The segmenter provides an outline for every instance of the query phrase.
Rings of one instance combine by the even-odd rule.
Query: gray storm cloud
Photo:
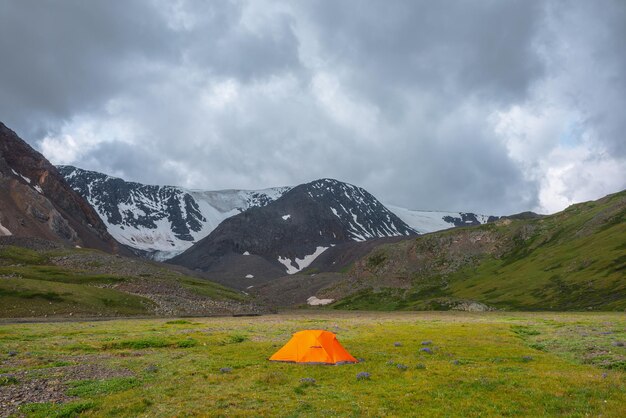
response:
[[[626,188],[626,119],[622,116],[626,103],[626,3],[619,1],[584,2],[466,1],[341,1],[300,2],[262,1],[201,2],[191,1],[50,1],[8,0],[0,3],[0,118],[56,163],[72,164],[143,182],[202,188],[256,188],[299,183],[329,176],[363,186],[385,202],[417,209],[465,210],[499,214],[530,210],[553,212],[577,201],[595,198]]]

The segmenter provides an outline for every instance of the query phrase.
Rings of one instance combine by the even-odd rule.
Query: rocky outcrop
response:
[[[0,223],[3,227],[4,235],[11,235],[19,237],[36,237],[59,242],[69,245],[96,248],[110,252],[120,251],[120,246],[108,233],[106,227],[91,206],[66,183],[63,177],[53,165],[3,124],[0,122]]]

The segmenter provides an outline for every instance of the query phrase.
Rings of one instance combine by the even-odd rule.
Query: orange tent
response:
[[[330,364],[357,363],[358,361],[348,353],[338,341],[335,334],[331,332],[323,330],[304,330],[294,334],[289,342],[268,359],[271,361],[275,361],[316,364]]]

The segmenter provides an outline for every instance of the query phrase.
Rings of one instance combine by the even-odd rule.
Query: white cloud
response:
[[[359,135],[364,139],[375,139],[381,122],[378,117],[378,112],[376,108],[367,102],[359,101],[348,94],[342,86],[339,78],[326,72],[321,72],[314,75],[311,84],[311,89],[314,96],[329,118]]]
[[[81,150],[85,150],[85,146],[70,135],[63,134],[53,137],[45,136],[40,144],[40,148],[43,154],[54,164],[70,164],[76,162],[82,155]]]
[[[119,142],[132,144],[139,135],[139,129],[132,121],[124,117],[109,119],[103,119],[89,115],[90,116],[78,116],[65,123],[58,134],[45,136],[39,143],[39,147],[44,155],[54,164],[73,164],[89,155],[101,144],[105,142]],[[107,107],[112,113],[117,114],[122,113],[124,108],[118,100]]]
[[[230,104],[236,103],[238,98],[239,86],[236,80],[229,79],[224,81],[213,83],[205,92],[201,93],[201,97],[200,99],[202,103],[209,108],[218,109],[223,109]]]
[[[540,182],[538,211],[544,213],[552,213],[563,209],[571,204],[590,200],[594,200],[624,188],[624,173],[626,173],[626,161],[612,158],[606,153],[594,148],[591,144],[584,143],[575,147],[558,146],[546,157],[542,165],[543,177]]]
[[[538,184],[538,205],[531,209],[543,213],[554,213],[574,203],[598,198],[626,187],[626,160],[612,155],[598,138],[598,134],[591,125],[586,125],[580,112],[563,101],[559,107],[545,105],[538,100],[524,106],[516,105],[505,111],[496,112],[491,119],[495,132],[507,147],[510,156],[520,167],[526,178]]]

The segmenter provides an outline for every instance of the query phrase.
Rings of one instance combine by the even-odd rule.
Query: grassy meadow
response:
[[[301,311],[261,317],[115,320],[98,322],[8,323],[0,325],[0,416],[22,415],[47,417],[92,416],[354,416],[623,416],[626,403],[626,316],[622,313],[511,313],[411,312],[377,313],[322,311]],[[342,366],[313,366],[267,362],[267,358],[300,329],[321,329],[334,331],[343,345],[362,363]],[[368,372],[371,378],[358,380],[357,373]]]

